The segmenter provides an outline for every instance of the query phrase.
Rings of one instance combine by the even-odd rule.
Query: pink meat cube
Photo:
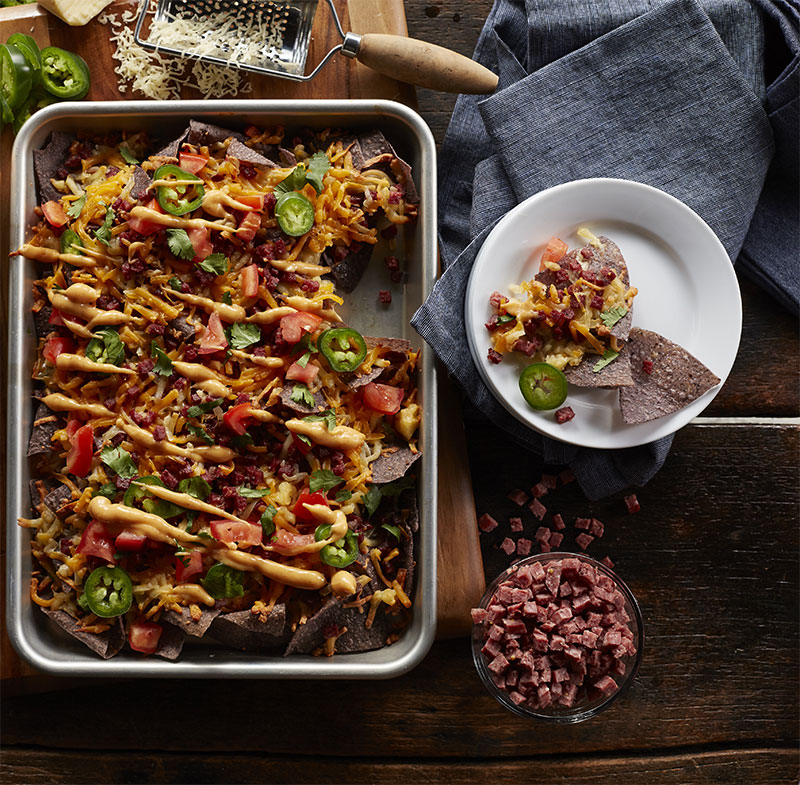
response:
[[[538,499],[534,498],[528,506],[532,513],[541,521],[544,517],[547,511],[547,509]]]
[[[588,549],[589,545],[593,542],[595,538],[590,535],[585,533],[581,533],[575,538],[576,542],[581,549],[584,550]]]
[[[574,473],[568,468],[560,472],[559,477],[560,481],[564,484],[568,484],[576,479]]]
[[[561,514],[557,513],[553,515],[553,523],[554,527],[557,531],[561,531],[565,529],[566,525]]]
[[[523,634],[527,632],[526,624],[522,620],[516,619],[507,619],[503,622],[506,632],[513,634]]]
[[[550,639],[550,649],[553,651],[563,651],[566,647],[566,640],[561,634],[554,633]]]
[[[516,550],[516,545],[514,541],[506,536],[499,547],[508,555],[513,554]]]
[[[565,581],[559,588],[559,596],[564,597],[564,598],[569,597],[572,593],[572,589],[570,584]]]
[[[590,534],[597,538],[601,538],[604,533],[604,524],[596,518],[592,518],[589,529]]]
[[[506,686],[510,688],[516,687],[518,683],[520,674],[516,668],[510,668],[506,673]]]
[[[556,560],[549,563],[546,569],[545,585],[550,593],[555,596],[558,594],[559,585],[561,580],[561,573],[562,571],[560,563]]]
[[[496,529],[499,524],[492,516],[488,514],[483,514],[478,520],[478,526],[481,531],[485,533]]]
[[[542,553],[548,553],[552,551],[552,549],[549,543],[545,542],[540,542],[539,545],[539,552]]]
[[[553,548],[558,548],[561,544],[563,540],[564,535],[557,532],[552,532],[550,538],[549,545]]]
[[[509,519],[510,528],[512,532],[523,532],[523,523],[521,518],[513,517]]]
[[[588,531],[591,523],[591,519],[589,518],[577,517],[574,522],[574,528],[579,530]]]
[[[533,582],[533,575],[532,577],[530,566],[527,565],[520,568],[514,576],[514,581],[518,587],[525,588],[532,586]]]
[[[532,640],[532,645],[534,650],[543,652],[547,651],[549,642],[548,637],[539,627],[533,630]]]
[[[601,561],[602,563],[610,569],[614,569],[614,564],[612,560],[607,556],[605,556]]]
[[[532,597],[532,593],[529,589],[513,588],[511,592],[512,598],[512,602],[515,604],[524,603]]]
[[[618,630],[611,629],[607,630],[603,640],[603,647],[610,648],[619,646],[622,641],[621,633]]]
[[[478,624],[483,623],[487,619],[488,615],[488,611],[483,608],[472,608],[471,613],[473,623]]]
[[[557,625],[568,620],[572,618],[573,614],[571,608],[567,607],[566,608],[562,608],[557,611],[551,616],[551,620]]]
[[[494,600],[499,603],[506,606],[513,603],[513,588],[509,583],[504,583],[500,585],[495,594]]]
[[[580,662],[584,655],[584,653],[582,649],[575,645],[569,646],[564,650],[564,655],[569,659],[574,662]]]
[[[534,601],[524,603],[522,610],[522,615],[529,617],[533,617],[537,615],[538,608]]]
[[[527,556],[530,554],[533,541],[529,539],[525,538],[520,538],[517,542],[517,548],[516,553],[520,556]]]
[[[587,608],[591,605],[591,598],[587,593],[573,599],[572,605],[574,613],[581,613]]]
[[[613,678],[607,675],[605,675],[596,681],[593,686],[606,695],[610,695],[617,690],[617,685]]]
[[[573,706],[577,695],[578,687],[575,683],[570,683],[566,688],[559,700],[559,704],[569,708]]]
[[[553,677],[555,681],[559,683],[564,682],[569,680],[569,674],[566,668],[559,668],[553,671]]]
[[[549,489],[554,489],[557,487],[557,483],[558,479],[556,475],[544,473],[542,476],[540,481],[542,485]]]
[[[514,690],[509,693],[509,698],[514,704],[519,705],[525,702],[526,700],[525,696],[518,691]]]
[[[481,650],[487,660],[492,659],[500,655],[502,650],[498,641],[491,640],[487,640]]]
[[[507,496],[508,499],[519,506],[524,506],[528,502],[529,498],[525,491],[521,489],[517,488],[511,491]]]
[[[537,562],[530,566],[531,573],[534,580],[538,582],[544,580],[545,576],[545,572],[544,568],[541,563]]]
[[[590,585],[594,585],[597,580],[596,570],[592,565],[584,562],[581,562],[579,567],[578,574],[580,578]]]
[[[638,512],[641,508],[635,493],[624,497],[624,499],[628,513],[630,514]]]
[[[502,618],[505,614],[505,608],[501,605],[492,603],[488,608],[488,613],[487,620],[491,622],[495,622]]]
[[[501,640],[505,636],[505,632],[504,628],[497,624],[492,624],[487,633],[486,636],[488,639],[497,641]]]
[[[531,493],[534,498],[537,499],[542,497],[548,493],[548,489],[543,483],[539,482],[531,488]]]
[[[595,648],[597,644],[598,638],[597,634],[596,634],[589,629],[585,629],[582,634],[582,642],[584,646],[591,649]]]
[[[539,701],[540,707],[545,708],[551,704],[552,698],[550,690],[547,685],[542,684],[538,687],[537,694]]]
[[[523,669],[529,671],[534,670],[534,659],[533,654],[529,651],[525,651],[522,655],[519,662],[519,666]]]
[[[550,529],[541,525],[537,530],[534,536],[535,539],[540,542],[549,542],[552,533]]]

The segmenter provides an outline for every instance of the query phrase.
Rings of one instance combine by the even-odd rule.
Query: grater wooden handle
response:
[[[361,36],[361,43],[356,57],[360,62],[377,71],[400,81],[444,92],[483,94],[493,93],[497,85],[498,76],[480,64],[462,55],[437,45],[406,37],[375,33],[366,33]]]

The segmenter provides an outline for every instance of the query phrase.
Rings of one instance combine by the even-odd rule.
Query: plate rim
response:
[[[484,239],[472,265],[466,287],[463,308],[466,335],[471,357],[477,368],[480,377],[496,401],[522,425],[534,432],[564,443],[586,448],[615,450],[641,446],[674,434],[708,407],[723,387],[729,376],[738,355],[742,329],[742,311],[741,292],[733,263],[720,239],[707,222],[686,203],[658,187],[626,178],[595,177],[572,180],[550,187],[528,197],[503,215]],[[731,288],[730,295],[735,295],[730,304],[734,307],[736,323],[735,344],[731,344],[731,359],[724,371],[719,374],[720,382],[687,406],[669,415],[639,424],[632,424],[631,428],[656,423],[656,433],[646,433],[626,440],[622,443],[608,444],[609,439],[618,439],[619,429],[589,440],[580,434],[572,435],[567,431],[562,435],[553,433],[524,418],[523,413],[513,406],[501,392],[484,366],[473,332],[474,317],[470,315],[470,303],[474,296],[476,274],[487,247],[519,213],[529,209],[532,204],[551,197],[555,193],[582,188],[593,188],[611,186],[646,192],[651,197],[664,200],[698,226],[728,263],[719,269]],[[630,221],[635,226],[649,231],[646,226]],[[666,427],[658,428],[659,423],[670,423]],[[694,406],[702,401],[701,407]]]

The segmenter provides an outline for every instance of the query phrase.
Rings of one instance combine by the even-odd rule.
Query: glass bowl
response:
[[[490,693],[507,709],[520,716],[533,717],[553,723],[575,723],[590,719],[616,701],[630,686],[638,670],[644,646],[643,621],[637,601],[625,583],[610,568],[586,555],[560,552],[553,552],[521,559],[497,577],[487,589],[478,607],[490,614],[486,620],[474,623],[472,638],[473,660],[480,679]],[[547,627],[554,610],[545,619],[536,596],[529,598],[539,606],[538,617],[531,612],[524,616],[520,608],[510,618],[525,621],[526,632],[522,633],[519,624],[512,625],[511,632],[522,645],[514,657],[509,656],[509,667],[500,673],[493,673],[489,667],[496,654],[482,652],[487,640],[488,629],[493,626],[492,614],[499,614],[500,601],[494,602],[495,612],[489,609],[499,588],[523,569],[530,576],[554,573],[554,562],[561,562],[564,568],[564,560],[575,560],[583,574],[577,573],[574,562],[568,562],[566,579],[558,575],[559,601],[569,602],[570,612],[579,609],[571,619],[564,613],[554,629],[541,630],[542,623]],[[615,644],[606,642],[605,633],[614,623],[603,625],[593,618],[593,627],[603,626],[603,631],[597,638],[604,648],[594,648],[567,635],[583,635],[583,628],[564,634],[564,625],[581,617],[578,627],[587,621],[590,612],[603,616],[608,613],[616,614],[616,620],[632,632],[632,644],[624,644],[626,637],[621,634],[623,647],[627,646],[628,653],[616,657]],[[574,680],[580,680],[581,660],[575,659],[585,651],[590,659],[594,650],[611,656],[611,665],[617,669],[609,674],[617,686],[612,690],[609,682],[604,682],[607,693],[593,687],[594,683],[603,679],[595,668],[605,669],[610,661],[599,662],[587,672],[585,683],[578,687]],[[539,689],[542,683],[556,692],[551,704],[545,707],[540,706]],[[500,688],[495,680],[507,680],[514,664],[519,684]],[[612,611],[612,601],[599,598],[594,594],[598,586],[613,596],[620,592]],[[548,634],[546,643],[541,632],[552,633],[565,639],[564,649],[557,641],[558,651],[550,649],[553,638]],[[564,690],[573,687],[577,688],[573,706],[563,705],[560,700],[570,701]],[[527,676],[528,695],[515,688],[521,686],[525,672],[536,674]],[[592,574],[589,567],[594,569],[595,585],[589,588],[587,581]],[[537,584],[543,579],[534,577],[531,593],[535,596]],[[561,586],[566,582],[571,587],[561,596]],[[513,607],[520,599],[520,595],[510,601],[506,592],[506,598]],[[538,631],[537,642],[533,643],[534,630]],[[556,669],[560,671],[561,683],[555,676]],[[517,576],[522,585],[529,579]],[[498,626],[503,627],[503,618],[497,618]],[[550,679],[545,682],[542,678],[549,671]],[[528,671],[532,658],[536,665]],[[573,593],[572,586],[584,591]],[[541,659],[544,654],[548,659],[545,665]],[[499,641],[494,648],[504,648]],[[537,693],[531,702],[530,692]],[[516,590],[529,587],[517,585]]]

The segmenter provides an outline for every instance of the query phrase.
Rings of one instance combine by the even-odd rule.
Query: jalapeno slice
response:
[[[81,56],[57,47],[46,47],[41,53],[42,67],[41,71],[42,85],[47,92],[59,98],[76,100],[82,98],[88,93],[90,85],[90,73],[87,65]]]
[[[143,476],[134,478],[127,490],[123,499],[123,504],[130,507],[137,507],[137,502],[141,503],[142,509],[165,519],[173,518],[186,512],[186,510],[173,503],[152,497],[143,485],[155,485],[161,487],[166,487],[164,483],[158,476]]]
[[[99,617],[110,618],[118,616],[127,612],[131,606],[133,597],[132,582],[127,572],[119,567],[104,566],[96,569],[90,574],[84,585],[84,593],[85,603],[92,612]]]
[[[16,46],[23,55],[34,73],[33,78],[34,83],[38,83],[40,77],[41,65],[41,53],[38,46],[33,38],[29,35],[22,33],[14,33],[7,39],[6,44]]]
[[[548,410],[556,408],[562,404],[567,396],[567,379],[561,371],[548,363],[533,363],[525,368],[519,379],[519,387],[526,401],[535,410]]]
[[[171,215],[180,216],[198,209],[201,205],[205,191],[201,178],[172,164],[160,166],[154,173],[154,181],[174,180],[176,185],[158,185],[156,191],[157,201],[163,210]]]
[[[313,227],[314,219],[314,207],[307,197],[298,192],[288,192],[281,195],[275,204],[274,213],[280,227],[285,234],[295,237],[305,234]]]
[[[21,51],[15,45],[0,45],[0,92],[12,111],[20,107],[26,100],[30,92],[32,84],[32,70],[27,60]]]
[[[79,254],[83,244],[81,239],[75,231],[71,229],[67,229],[62,234],[60,240],[60,247],[61,253],[68,254]]]
[[[353,563],[359,554],[358,537],[354,532],[348,530],[344,537],[333,543],[324,546],[320,552],[320,557],[323,563],[336,568],[343,568]],[[326,539],[330,536],[331,528],[330,524],[321,524],[315,531],[315,541],[319,542]]]
[[[367,350],[365,341],[361,334],[352,328],[332,328],[323,332],[318,340],[318,347],[334,371],[341,372],[353,372],[360,366],[366,356]]]

